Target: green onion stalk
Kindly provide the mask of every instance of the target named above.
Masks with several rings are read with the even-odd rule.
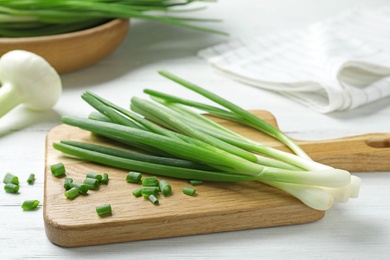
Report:
[[[204,9],[206,6],[193,6],[193,2],[216,2],[216,0],[145,0],[141,1],[127,0],[54,0],[50,1],[46,0],[0,0],[0,37],[26,37],[50,35],[58,34],[81,30],[99,25],[113,19],[126,19],[133,18],[150,20],[179,26],[204,32],[226,35],[227,33],[197,25],[197,23],[212,22],[218,22],[218,19],[211,19],[184,17],[182,13],[195,11]]]
[[[54,148],[64,153],[97,163],[126,170],[143,172],[155,175],[192,180],[216,182],[237,182],[258,181],[282,190],[296,197],[309,207],[319,210],[327,210],[332,206],[334,201],[346,202],[349,198],[357,197],[360,185],[360,179],[346,171],[315,162],[291,139],[278,129],[245,110],[215,94],[165,71],[160,71],[160,74],[216,103],[219,107],[183,99],[168,94],[150,90],[144,91],[151,96],[150,100],[133,97],[130,103],[130,109],[123,108],[89,91],[82,94],[82,98],[95,109],[88,118],[63,116],[61,122],[73,126],[121,143],[121,148],[71,140],[62,140],[53,144]],[[249,126],[261,131],[275,138],[291,149],[290,152],[281,151],[249,139],[196,112],[192,108],[200,109],[211,114]]]

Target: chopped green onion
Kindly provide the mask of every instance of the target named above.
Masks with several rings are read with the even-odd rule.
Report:
[[[64,164],[62,163],[56,163],[58,164],[54,164],[50,166],[51,171],[54,176],[57,177],[61,177],[66,174],[66,170]]]
[[[136,197],[141,197],[142,195],[143,187],[139,187],[141,188],[137,188],[136,190],[132,191],[132,194]]]
[[[109,175],[107,173],[103,173],[101,183],[104,184],[108,184],[109,180]]]
[[[172,192],[172,188],[170,184],[165,180],[160,180],[159,183],[159,188],[161,192],[164,196],[169,196]]]
[[[199,180],[191,180],[189,181],[191,185],[199,185],[203,184],[203,181]]]
[[[8,184],[6,183],[11,183],[17,185],[19,184],[19,180],[18,177],[10,173],[7,173],[4,178],[3,181],[3,183]]]
[[[155,205],[159,205],[159,200],[155,197],[156,196],[152,194],[148,196],[148,199]]]
[[[73,187],[70,189],[65,191],[64,194],[67,199],[72,200],[76,198],[79,194],[79,190],[75,187]]]
[[[67,190],[69,190],[71,187],[72,182],[73,184],[73,179],[71,178],[65,178],[64,184],[63,187]]]
[[[88,193],[89,187],[85,184],[77,182],[73,182],[71,183],[70,184],[70,188],[76,188],[78,190],[79,194],[86,195]]]
[[[142,190],[142,196],[145,197],[149,197],[151,195],[157,195],[159,191],[159,188],[158,187],[146,186],[148,187],[143,187]]]
[[[25,201],[24,201],[22,205],[22,209],[25,211],[30,211],[34,210],[38,207],[39,203],[39,201],[37,200],[27,200]]]
[[[183,189],[183,193],[187,195],[194,196],[196,195],[196,189],[188,187],[184,187]]]
[[[92,172],[88,172],[86,176],[86,178],[90,178],[98,180],[98,182],[101,182],[102,178],[102,176],[103,175]]]
[[[32,185],[35,181],[35,174],[31,173],[28,178],[27,181],[28,184]]]
[[[99,216],[104,216],[111,215],[112,213],[112,208],[110,204],[102,204],[104,205],[100,205],[96,207],[96,211]]]
[[[18,185],[11,183],[6,183],[4,187],[4,190],[8,193],[18,193],[19,189],[19,185]]]
[[[130,183],[138,183],[140,182],[142,178],[142,174],[139,172],[131,171],[127,174],[126,179],[126,181]]]
[[[83,184],[87,186],[88,188],[88,189],[92,190],[96,190],[99,186],[99,182],[98,180],[93,178],[87,178],[89,177],[85,178]]]
[[[144,187],[148,186],[157,187],[159,186],[159,182],[156,176],[151,176],[153,177],[146,177],[143,179],[142,180],[142,184]]]

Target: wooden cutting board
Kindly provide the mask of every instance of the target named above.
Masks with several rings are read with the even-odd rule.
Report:
[[[135,198],[131,193],[140,185],[126,183],[125,178],[127,171],[111,168],[69,157],[52,148],[52,143],[66,139],[98,143],[105,142],[87,132],[67,125],[61,125],[51,130],[47,135],[46,146],[44,202],[44,218],[46,234],[52,242],[61,246],[72,247],[171,237],[267,227],[308,223],[321,219],[326,213],[309,208],[293,197],[281,191],[260,183],[206,183],[196,187],[198,195],[194,197],[182,194],[182,189],[186,186],[191,186],[187,181],[167,178],[173,189],[173,194],[169,197],[159,196],[160,205],[156,206],[143,198]],[[351,171],[390,171],[390,134],[371,134],[333,140],[315,141],[297,141],[314,160],[339,168]],[[110,177],[109,185],[101,185],[98,191],[90,191],[88,196],[80,196],[71,201],[65,198],[63,184],[65,178],[54,178],[50,171],[50,165],[63,161],[67,170],[67,176],[81,182],[89,171],[100,173],[107,172]],[[217,118],[220,123],[253,139],[272,146],[287,150],[272,139],[261,133]],[[99,218],[95,211],[95,207],[107,203],[111,203],[113,215]],[[267,111],[251,111],[276,127],[276,119]]]

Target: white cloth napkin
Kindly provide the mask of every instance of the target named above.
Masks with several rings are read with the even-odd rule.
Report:
[[[265,89],[276,91],[319,112],[324,113],[352,109],[368,103],[373,102],[390,95],[390,5],[389,8],[373,9],[369,10],[356,8],[343,13],[337,16],[295,31],[260,36],[249,39],[236,39],[204,49],[199,51],[199,55],[206,60],[218,71],[236,80]]]

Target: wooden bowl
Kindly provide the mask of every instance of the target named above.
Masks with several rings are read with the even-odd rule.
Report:
[[[0,38],[0,55],[12,50],[20,49],[30,51],[43,57],[61,74],[84,68],[96,63],[100,60],[106,57],[114,51],[123,41],[128,32],[130,24],[129,20],[115,19],[101,25],[80,31],[49,36],[14,38]]]

